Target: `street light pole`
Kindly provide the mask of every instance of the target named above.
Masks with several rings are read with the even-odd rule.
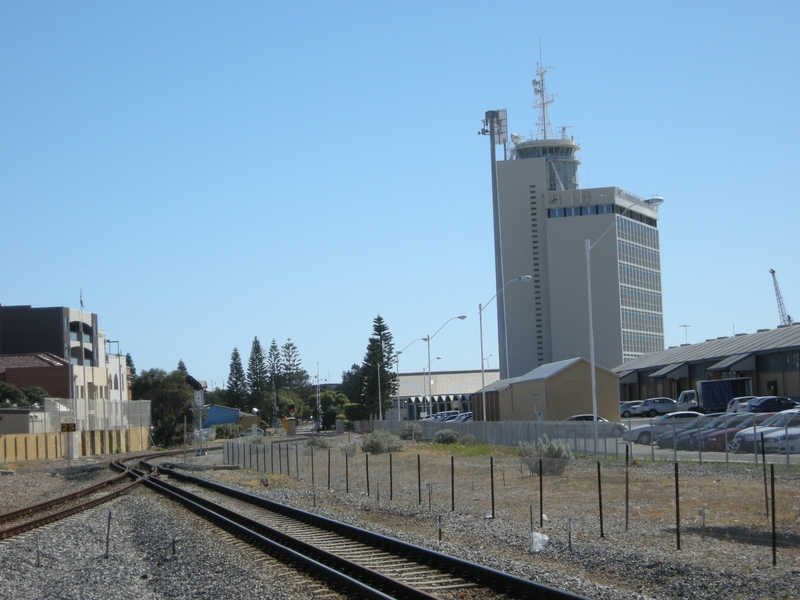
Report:
[[[598,420],[595,363],[595,350],[593,328],[592,294],[591,279],[591,271],[590,252],[611,229],[616,226],[618,217],[622,217],[632,208],[642,204],[646,204],[651,207],[659,206],[663,201],[663,198],[655,197],[634,202],[619,214],[604,232],[592,244],[589,238],[585,240],[585,247],[587,274],[588,305],[589,315],[590,359],[593,421],[594,451],[597,452],[598,442]]]
[[[432,338],[436,335],[451,321],[456,319],[463,320],[467,318],[467,315],[458,315],[460,316],[453,317],[449,319],[432,335],[430,335],[421,339],[427,342],[428,366],[429,375],[428,376],[430,379],[430,366],[431,362],[430,351],[430,342]],[[429,405],[431,412],[432,410],[432,398],[429,398]],[[430,388],[430,380],[429,382],[429,390]]]
[[[487,421],[487,413],[485,389],[485,378],[484,355],[483,339],[482,320],[482,312],[505,288],[509,284],[516,281],[529,281],[532,277],[529,275],[525,275],[520,277],[510,280],[504,284],[488,302],[484,305],[479,304],[479,315],[480,337],[481,360],[482,400],[483,421]],[[506,352],[506,365],[508,365],[508,357]]]
[[[396,369],[397,392],[398,412],[398,421],[402,421],[401,409],[400,394],[399,366],[399,356],[407,349],[417,341],[421,341],[425,338],[417,338],[412,341],[405,347],[401,350],[395,353]]]

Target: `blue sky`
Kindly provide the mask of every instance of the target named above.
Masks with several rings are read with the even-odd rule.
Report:
[[[469,318],[451,322],[431,341],[437,369],[478,369],[480,358],[477,306],[495,294],[488,140],[476,135],[486,109],[507,108],[510,132],[535,133],[532,87],[541,40],[550,93],[557,95],[549,113],[554,128],[567,124],[582,147],[581,187],[617,186],[642,196],[659,195],[666,344],[671,345],[777,326],[778,314],[769,268],[776,269],[787,310],[800,316],[796,231],[799,213],[791,188],[798,157],[800,89],[797,76],[799,4],[795,2],[576,2],[0,2],[0,222],[4,247],[0,303],[79,307],[79,292],[107,335],[133,356],[138,368],[174,368],[181,358],[195,377],[223,384],[234,346],[247,358],[253,337],[282,344],[291,336],[309,373],[338,382],[342,371],[362,359],[375,315],[383,315],[399,349],[462,313]],[[400,370],[421,370],[427,364],[425,344],[417,341],[401,357]],[[489,366],[497,368],[495,312],[487,309],[484,328]]]

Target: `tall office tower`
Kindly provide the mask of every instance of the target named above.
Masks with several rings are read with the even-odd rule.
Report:
[[[580,146],[561,128],[558,137],[552,135],[547,110],[553,99],[547,95],[545,84],[546,69],[539,64],[533,83],[538,120],[536,139],[526,139],[513,133],[507,141],[506,110],[487,111],[482,133],[490,135],[492,171],[497,290],[505,288],[498,296],[498,334],[501,378],[520,376],[543,364],[578,357],[590,358],[593,352],[597,364],[610,369],[643,354],[664,349],[663,322],[657,206],[664,200],[657,198],[646,199],[615,187],[579,189],[578,171]],[[509,284],[514,278],[531,275],[532,281]],[[496,160],[496,145],[503,145],[503,160]]]

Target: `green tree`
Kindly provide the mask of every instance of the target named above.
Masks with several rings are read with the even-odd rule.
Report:
[[[151,369],[134,378],[131,387],[133,399],[151,399],[151,416],[154,440],[158,445],[168,446],[173,444],[184,416],[191,416],[193,393],[192,389],[185,381],[185,375],[177,370],[169,374],[161,369]]]
[[[361,366],[357,364],[353,364],[349,370],[342,373],[342,382],[341,386],[342,392],[348,399],[352,403],[357,403],[361,395],[363,380]]]
[[[188,370],[183,360],[181,359],[180,358],[177,367],[177,371],[181,372],[184,376],[188,375]]]
[[[25,394],[15,386],[4,381],[0,381],[0,402],[14,404],[20,406],[26,405],[27,402]]]
[[[134,363],[134,362],[130,353],[126,353],[126,365],[130,370],[131,377],[136,375],[136,369]]]
[[[267,403],[269,389],[268,374],[266,366],[264,351],[257,336],[253,340],[249,359],[247,372],[248,400],[252,407],[257,407],[262,413]]]
[[[231,355],[229,375],[227,381],[227,390],[226,399],[233,407],[242,408],[246,406],[249,391],[247,380],[239,353],[237,348],[234,348]]]
[[[283,382],[283,388],[298,393],[309,385],[309,377],[307,372],[302,367],[298,349],[289,337],[282,348]]]
[[[25,396],[27,404],[36,404],[43,405],[45,399],[51,396],[45,389],[38,386],[27,386],[21,389],[21,391]]]
[[[397,382],[395,373],[390,370],[394,356],[393,337],[382,317],[378,315],[373,321],[373,332],[369,339],[364,359],[361,366],[361,372],[363,383],[359,403],[362,408],[363,414],[362,418],[368,418],[371,414],[377,416],[392,406],[391,398],[396,394]],[[382,405],[379,410],[379,398]]]
[[[273,338],[270,345],[267,356],[267,369],[269,373],[270,383],[270,387],[276,390],[284,387],[282,379],[283,372],[284,370],[282,356],[275,339]]]

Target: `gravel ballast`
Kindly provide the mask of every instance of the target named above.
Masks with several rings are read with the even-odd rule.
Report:
[[[632,532],[622,540],[581,537],[570,549],[564,540],[552,539],[540,553],[531,553],[529,532],[518,523],[455,513],[445,516],[445,542],[436,540],[435,517],[418,505],[385,502],[377,506],[374,498],[317,490],[318,508],[311,508],[312,492],[295,480],[270,474],[268,487],[253,485],[260,473],[202,470],[222,462],[221,452],[211,452],[205,457],[192,457],[189,461],[194,475],[211,479],[281,502],[507,572],[586,597],[602,599],[742,598],[796,598],[796,574],[800,566],[793,554],[782,556],[777,568],[765,560],[766,549],[737,543],[700,541],[698,536],[687,537],[681,551],[649,547],[646,532]],[[290,569],[245,546],[160,496],[142,487],[126,496],[91,511],[38,530],[41,566],[37,566],[36,531],[0,544],[0,598],[211,598],[220,597],[259,598],[311,598],[318,585],[290,574]],[[87,486],[91,481],[71,482],[45,465],[37,474],[21,468],[28,489],[24,494],[11,492],[16,475],[0,479],[0,496],[7,511],[16,507],[5,500],[24,496],[26,505],[60,494],[56,481],[66,488]],[[108,510],[112,512],[109,558],[104,558]],[[109,476],[109,471],[86,469],[86,478],[98,481]],[[172,556],[172,528],[177,532],[177,553]],[[36,480],[43,482],[37,498],[34,488]]]

